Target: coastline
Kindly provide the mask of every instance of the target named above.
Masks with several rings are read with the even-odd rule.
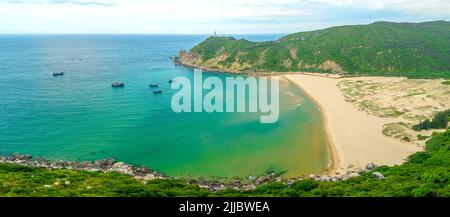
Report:
[[[350,150],[355,148],[354,144],[349,144],[349,141],[343,142],[340,137],[335,125],[341,121],[336,121],[336,117],[340,120],[347,120],[346,115],[352,115],[356,113],[374,118],[386,122],[385,118],[378,117],[369,115],[362,111],[358,111],[352,104],[345,101],[343,95],[340,91],[337,84],[344,79],[352,79],[347,77],[319,74],[299,72],[285,75],[272,74],[271,77],[278,79],[283,78],[296,85],[317,107],[322,115],[323,128],[326,137],[329,161],[328,168],[319,174],[313,174],[308,177],[317,181],[336,181],[345,180],[369,171],[377,167],[377,165],[385,165],[389,166],[403,163],[407,156],[421,150],[418,146],[412,148],[411,144],[400,142],[385,136],[379,131],[369,130],[370,135],[377,134],[378,139],[381,137],[389,143],[382,143],[382,151],[386,151],[388,157],[377,159],[383,155],[372,154],[374,150],[378,154],[380,150],[376,148],[370,140],[364,140],[364,134],[357,136],[355,141],[363,141],[371,144],[362,148],[370,148],[364,152],[360,152],[360,150]],[[171,179],[175,177],[169,177],[145,167],[129,165],[121,162],[117,162],[113,159],[100,160],[93,162],[81,162],[53,161],[40,158],[33,158],[28,155],[24,155],[16,157],[0,157],[0,163],[8,163],[26,166],[50,169],[62,169],[81,170],[93,172],[116,172],[126,174],[140,180],[147,181],[157,179]],[[191,184],[196,184],[205,189],[212,191],[218,191],[226,189],[252,190],[263,184],[271,182],[280,182],[288,185],[298,180],[306,179],[307,175],[286,179],[274,173],[270,173],[259,177],[255,177],[250,180],[241,179],[235,180],[230,184],[230,180],[205,180],[199,179],[185,180]],[[343,105],[352,106],[345,113],[345,117],[337,114],[332,110]],[[326,98],[339,99],[338,106],[330,105]],[[398,146],[393,149],[388,148],[391,142],[399,144],[403,147]],[[345,129],[355,129],[351,127],[338,127]],[[360,161],[361,156],[367,160],[365,161]],[[380,77],[376,79],[393,79]],[[369,121],[368,124],[373,123]]]
[[[324,129],[326,135],[327,145],[329,156],[329,168],[321,174],[314,174],[309,177],[318,179],[330,177],[349,176],[353,177],[359,175],[360,171],[368,170],[377,165],[384,165],[388,166],[399,165],[405,161],[408,156],[424,149],[416,145],[400,141],[386,136],[382,134],[382,129],[384,124],[391,122],[396,119],[388,118],[383,118],[371,115],[359,110],[352,104],[346,101],[338,86],[339,82],[345,79],[362,78],[367,78],[367,76],[348,76],[307,72],[273,73],[250,73],[211,69],[188,63],[181,58],[175,60],[175,64],[191,68],[197,68],[209,71],[214,71],[218,73],[240,74],[277,77],[283,77],[292,82],[306,94],[317,106],[322,114]],[[399,79],[396,77],[370,77],[376,79]]]
[[[411,154],[421,150],[421,148],[415,145],[398,141],[383,135],[382,130],[383,124],[389,122],[390,118],[382,118],[367,114],[363,111],[360,111],[350,103],[346,102],[338,86],[340,79],[336,79],[306,74],[300,75],[285,75],[286,78],[295,84],[305,92],[318,106],[323,116],[324,122],[324,126],[327,136],[330,153],[330,168],[327,175],[353,174],[356,171],[365,168],[369,165],[400,165]]]
[[[188,63],[181,58],[176,58],[173,60],[176,66],[181,66],[194,69],[200,69],[207,72],[216,73],[224,73],[242,75],[266,76],[270,76],[277,77],[275,76],[293,75],[309,75],[316,76],[333,78],[335,79],[347,77],[362,77],[358,75],[341,75],[325,73],[307,72],[265,72],[257,71],[259,72],[253,71],[237,71],[225,69],[220,69],[210,68],[189,63]]]
[[[283,75],[282,77],[284,77],[291,82],[295,84],[298,88],[302,90],[305,95],[318,107],[320,113],[321,113],[323,125],[324,133],[326,137],[327,145],[328,152],[329,162],[328,168],[324,173],[329,176],[333,176],[336,175],[336,172],[340,166],[339,155],[337,154],[333,138],[331,136],[331,130],[328,121],[327,111],[319,101],[313,95],[300,85],[299,85],[287,77],[288,76]],[[317,76],[315,75],[310,75],[313,76]]]
[[[418,146],[413,147],[411,144],[397,141],[381,134],[381,129],[374,129],[372,123],[386,123],[387,118],[382,118],[367,114],[365,112],[357,110],[352,103],[346,102],[343,95],[338,87],[338,83],[343,80],[353,78],[337,75],[323,74],[304,72],[294,72],[283,75],[276,73],[261,74],[257,73],[257,75],[266,76],[277,78],[283,77],[296,85],[318,108],[322,115],[323,129],[326,137],[329,161],[328,168],[319,174],[314,174],[309,177],[321,181],[333,181],[344,180],[370,170],[379,165],[397,165],[403,163],[406,158],[411,154],[421,150]],[[105,168],[98,167],[98,164],[103,165],[102,161],[87,164],[80,166],[75,162],[67,162],[61,161],[55,163],[64,163],[60,166],[51,163],[43,165],[45,168],[54,169],[74,169],[74,167],[83,170],[95,172],[96,171],[108,172],[113,171],[131,175],[138,179],[151,180],[157,178],[168,178],[163,175],[156,173],[149,169],[145,169],[146,178],[141,175],[134,176],[133,166],[119,162],[116,166],[112,164]],[[20,158],[18,162],[5,160],[9,163],[21,164],[23,163],[27,166],[41,167],[38,161],[21,161]],[[349,138],[342,138],[342,129],[351,130],[357,130],[351,133],[357,136]],[[260,177],[264,180],[272,180],[283,179],[274,174]],[[355,122],[354,119],[347,121],[347,116],[354,116],[355,114],[365,117]],[[344,111],[336,115],[335,109],[345,107]],[[296,178],[284,180],[287,182],[304,178],[307,176],[301,176]],[[361,124],[369,129],[360,134]],[[390,77],[378,77],[375,79],[393,79]],[[183,64],[183,66],[190,67],[196,67],[192,65]],[[252,75],[244,72],[232,74],[239,74]],[[340,126],[341,122],[345,122],[344,126]],[[331,102],[326,98],[336,100]],[[219,72],[215,70],[218,73],[230,73],[228,72]],[[373,120],[367,120],[368,116]],[[377,144],[378,140],[383,142]],[[391,144],[396,147],[389,147]],[[257,183],[265,183],[263,181]]]
[[[291,178],[287,179],[282,177],[274,172],[268,172],[265,174],[258,176],[252,176],[251,178],[241,177],[226,178],[216,177],[181,178],[168,176],[144,166],[133,165],[120,162],[113,158],[104,159],[92,161],[83,161],[79,162],[50,159],[46,159],[41,157],[37,157],[27,154],[4,154],[0,153],[0,166],[6,164],[16,165],[33,168],[39,168],[49,170],[66,170],[107,173],[118,173],[130,176],[131,177],[144,183],[155,180],[181,180],[188,184],[197,185],[201,188],[211,192],[216,192],[231,189],[242,191],[247,191],[256,189],[257,187],[268,183],[275,182],[283,183],[289,185],[303,178]],[[343,180],[351,177],[336,177],[336,180]]]

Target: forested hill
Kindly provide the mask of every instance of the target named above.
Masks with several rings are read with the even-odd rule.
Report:
[[[291,34],[275,41],[261,42],[253,42],[243,39],[238,40],[231,37],[210,37],[187,52],[181,50],[180,55],[181,62],[188,65],[224,71],[237,72],[288,72],[292,71],[313,72],[323,72],[345,74],[359,74],[416,77],[450,77],[450,21],[434,21],[421,23],[404,23],[378,22],[368,25],[358,25],[334,27],[321,30]]]

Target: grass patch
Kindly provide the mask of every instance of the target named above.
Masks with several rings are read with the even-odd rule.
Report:
[[[392,137],[406,141],[408,140],[411,141],[411,139],[410,135],[405,131],[411,127],[408,124],[401,122],[398,123],[395,123],[385,124],[383,127],[382,133],[387,136]]]
[[[384,117],[389,118],[387,117],[393,118],[398,117],[404,114],[406,112],[396,110],[395,108],[391,106],[389,107],[381,107],[373,102],[369,100],[365,100],[361,102],[359,102],[359,105],[360,109],[373,114],[380,117]]]

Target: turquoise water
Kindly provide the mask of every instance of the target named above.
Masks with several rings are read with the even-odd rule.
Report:
[[[50,158],[80,161],[114,157],[121,161],[134,164],[141,164],[173,176],[238,176],[259,175],[270,169],[286,172],[287,177],[320,172],[326,169],[328,161],[326,143],[320,113],[313,103],[294,85],[284,79],[280,84],[280,120],[274,124],[261,124],[259,120],[260,114],[250,113],[173,113],[169,102],[176,90],[170,90],[168,80],[178,76],[193,78],[192,70],[184,67],[175,67],[170,59],[181,49],[188,50],[208,36],[158,35],[41,35],[37,36],[0,36],[0,128],[0,153],[23,153]],[[164,94],[155,96],[147,86],[151,83],[160,83]],[[253,40],[276,39],[278,35],[255,35],[251,36],[240,36]],[[113,81],[126,82],[126,87],[122,89],[110,88]],[[222,79],[232,75],[208,73],[203,76],[218,76]],[[65,76],[53,77],[52,72],[65,71]]]

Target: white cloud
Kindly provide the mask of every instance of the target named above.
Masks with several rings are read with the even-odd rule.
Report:
[[[360,8],[374,10],[389,10],[400,11],[406,13],[411,13],[423,15],[432,14],[438,13],[443,15],[450,16],[450,4],[449,0],[310,0],[313,2],[320,3],[333,6],[342,7],[347,7]]]
[[[57,32],[69,32],[82,33],[87,32],[100,33],[104,32],[119,33],[187,33],[211,32],[216,29],[223,32],[286,32],[316,28],[337,24],[336,18],[342,18],[341,24],[352,23],[360,23],[362,18],[360,14],[365,10],[372,11],[394,11],[400,14],[408,14],[412,18],[419,16],[423,19],[448,19],[450,15],[450,5],[447,0],[395,0],[391,1],[385,0],[372,1],[366,0],[197,0],[193,1],[181,0],[0,0],[0,32],[34,32],[38,33]],[[397,19],[397,15],[391,13],[389,19]],[[355,11],[356,15],[348,14],[348,10]]]

